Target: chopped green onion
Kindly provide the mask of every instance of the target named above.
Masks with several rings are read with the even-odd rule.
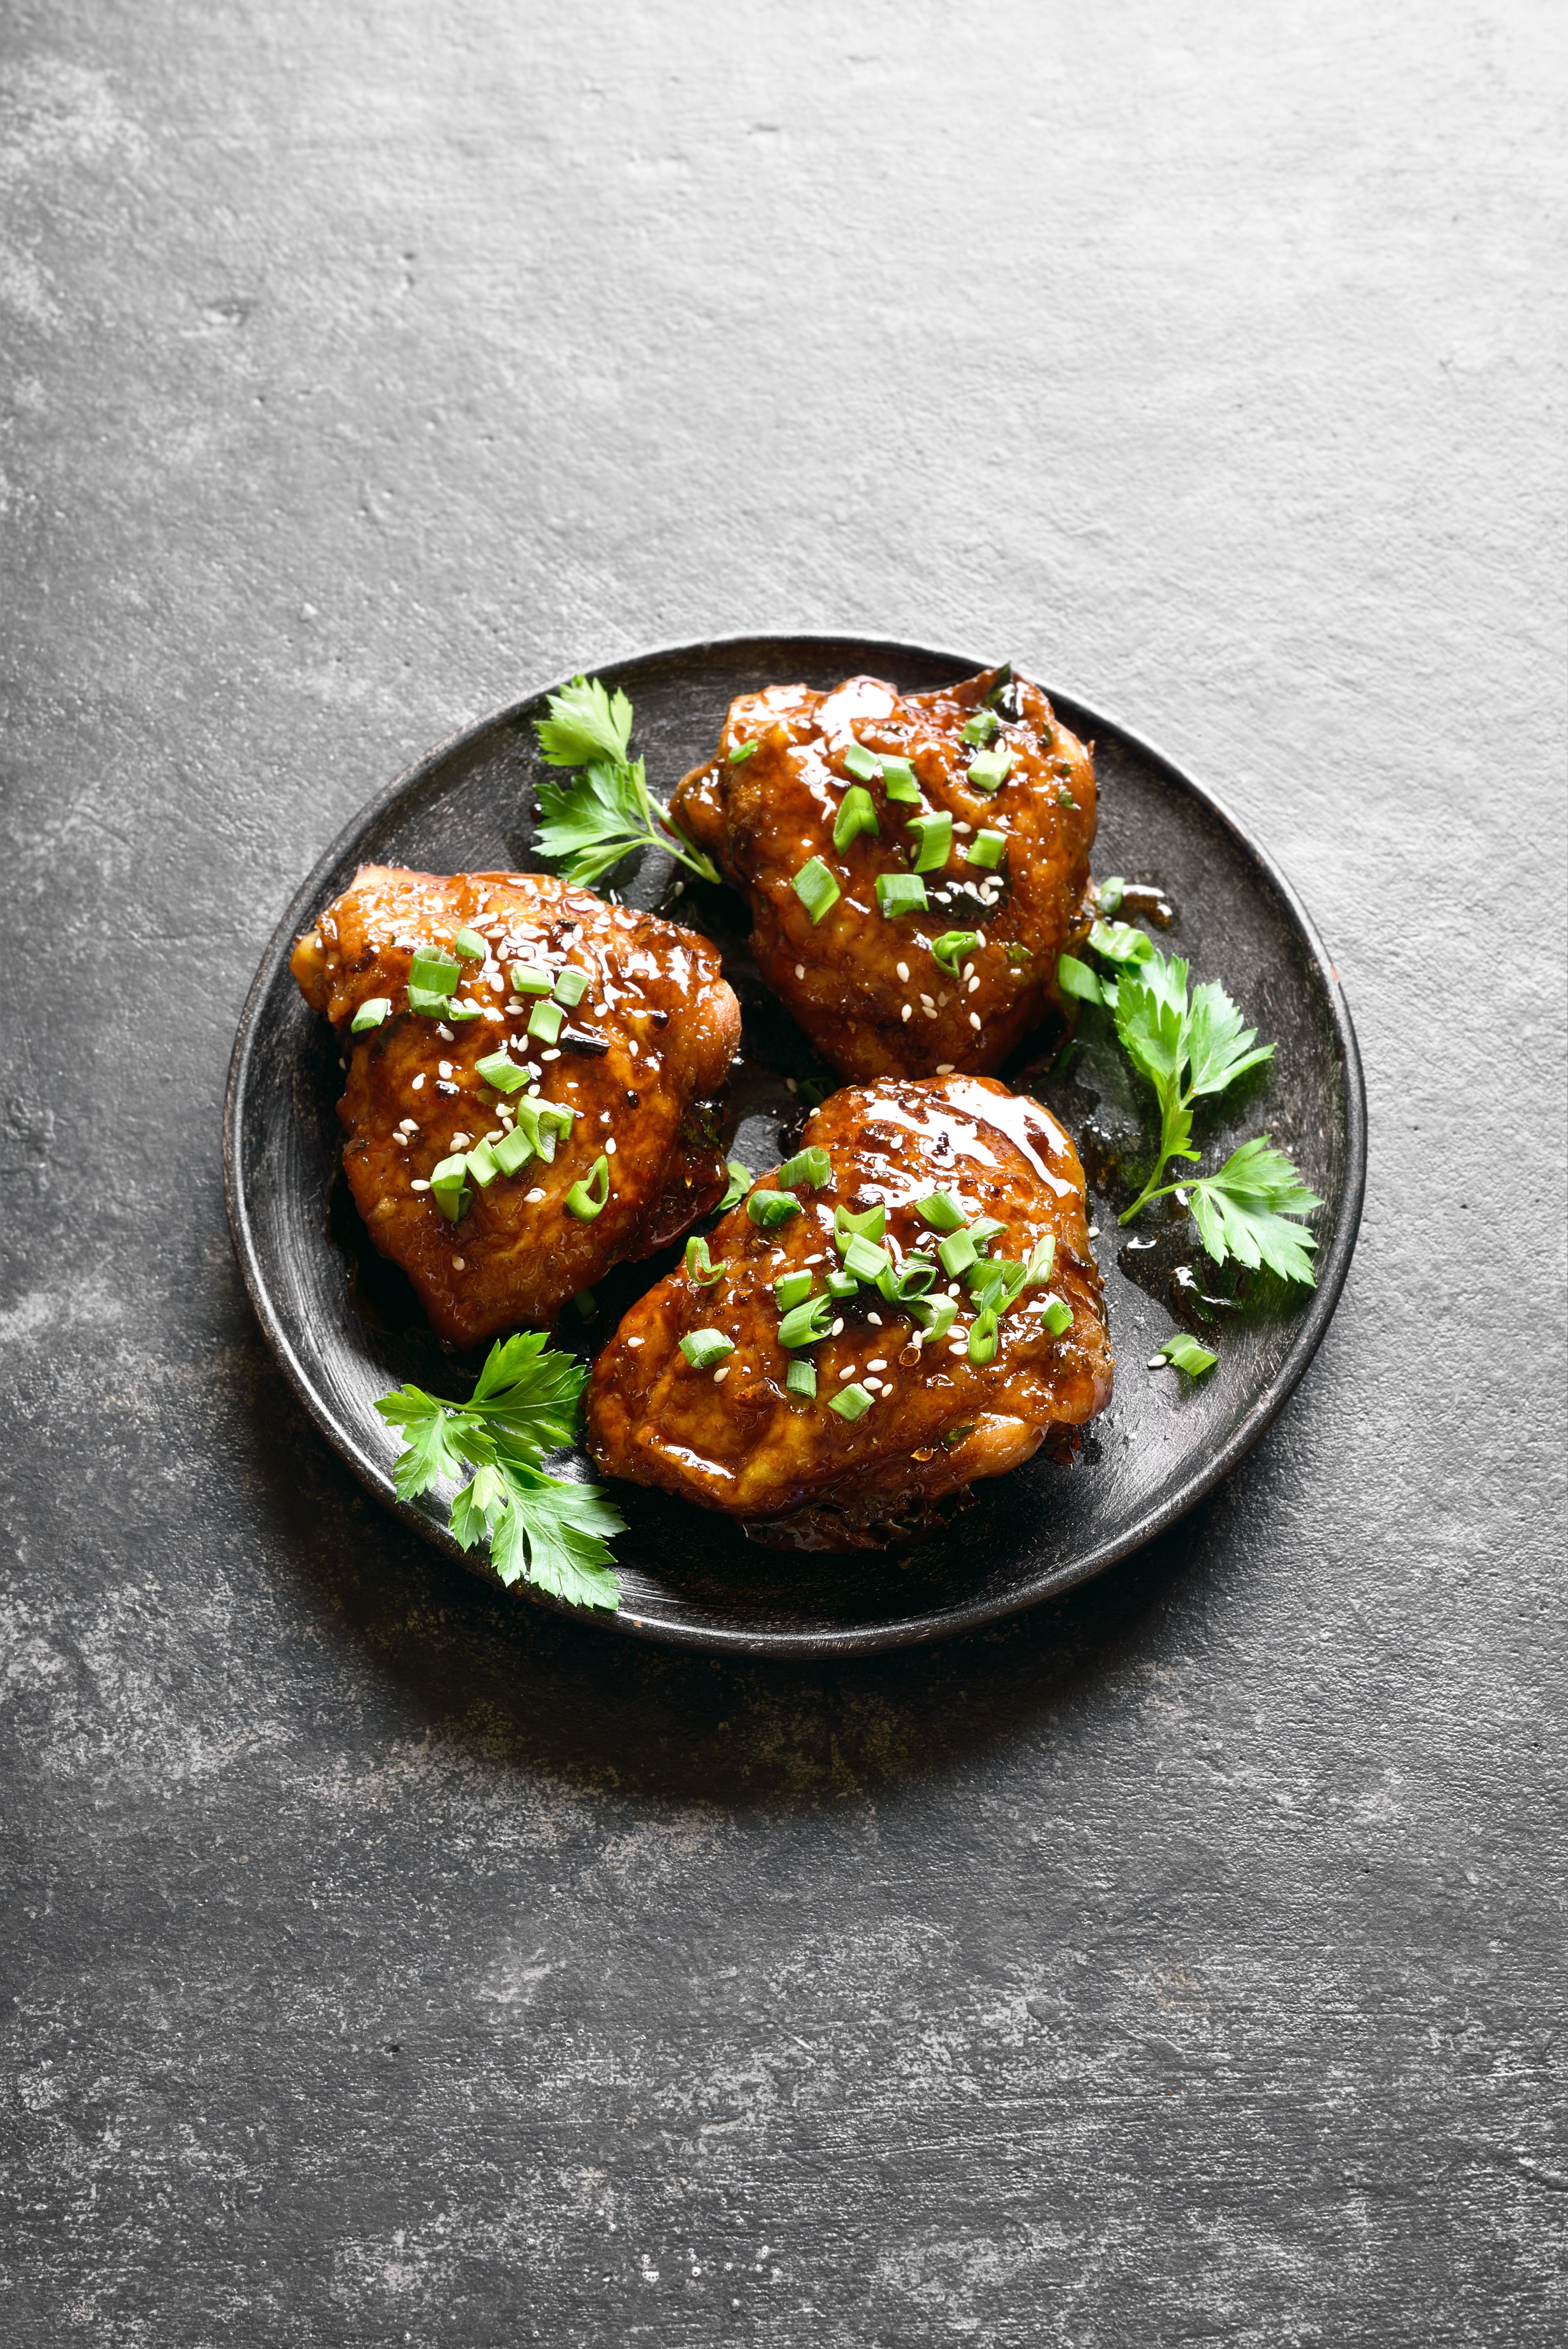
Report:
[[[739,1162],[732,1159],[726,1162],[727,1180],[725,1191],[717,1205],[717,1212],[725,1213],[734,1206],[748,1190],[753,1179],[751,1170]]]
[[[976,1249],[967,1231],[960,1230],[951,1234],[940,1243],[937,1253],[940,1263],[951,1279],[955,1278],[976,1261]]]
[[[983,1368],[995,1358],[998,1345],[998,1326],[996,1312],[988,1306],[977,1315],[970,1330],[966,1357],[972,1365]]]
[[[953,849],[953,818],[948,812],[911,819],[910,827],[919,844],[913,870],[918,874],[944,869]]]
[[[1074,956],[1063,954],[1058,959],[1057,969],[1057,984],[1061,994],[1092,1004],[1101,1004],[1104,1000],[1100,982],[1094,971]]]
[[[864,1387],[857,1382],[852,1382],[841,1389],[830,1401],[830,1408],[851,1423],[857,1421],[871,1408],[873,1398]]]
[[[793,878],[793,888],[810,916],[814,926],[841,895],[839,884],[827,865],[820,858],[812,857]]]
[[[1007,1228],[1005,1224],[994,1217],[982,1216],[969,1226],[969,1235],[979,1253],[986,1253],[992,1240],[1003,1236]]]
[[[967,780],[972,787],[988,793],[995,792],[1006,780],[1015,761],[1015,755],[1011,750],[999,747],[980,752],[972,761],[967,771]]]
[[[795,1360],[789,1365],[786,1382],[788,1392],[809,1399],[814,1399],[817,1392],[817,1371],[814,1363],[801,1360]]]
[[[810,1299],[814,1286],[814,1273],[809,1269],[801,1269],[783,1275],[773,1283],[774,1292],[781,1311],[788,1311]]]
[[[351,1032],[356,1034],[375,1030],[386,1021],[391,1011],[391,999],[384,997],[366,999],[357,1009],[351,1023]]]
[[[577,1006],[587,990],[589,980],[588,974],[579,968],[566,967],[557,975],[552,990],[553,1000],[571,1009]]]
[[[535,1142],[524,1125],[518,1124],[490,1147],[496,1164],[502,1173],[509,1176],[515,1174],[535,1154]]]
[[[567,1192],[564,1203],[569,1212],[580,1220],[588,1221],[594,1219],[603,1210],[609,1198],[609,1171],[607,1155],[601,1155],[595,1162],[588,1178],[573,1185]]]
[[[965,1280],[976,1306],[1003,1311],[1016,1299],[1025,1285],[1026,1267],[1021,1263],[1008,1259],[997,1259],[971,1268]]]
[[[1187,1333],[1179,1331],[1164,1341],[1159,1350],[1172,1365],[1194,1378],[1202,1376],[1215,1366],[1218,1357]]]
[[[835,1268],[825,1275],[825,1286],[830,1296],[838,1300],[855,1296],[859,1286],[851,1275]]]
[[[457,983],[460,971],[460,964],[456,958],[446,956],[439,949],[419,948],[413,955],[409,975],[410,989],[415,988],[443,996],[449,996]]]
[[[492,1146],[488,1141],[482,1140],[466,1154],[466,1163],[470,1174],[480,1188],[487,1188],[500,1170],[493,1154]]]
[[[764,1229],[772,1229],[781,1225],[799,1211],[799,1201],[790,1194],[766,1187],[759,1187],[752,1191],[747,1202],[747,1215],[755,1226]]]
[[[966,744],[982,747],[991,742],[998,730],[999,722],[995,712],[989,709],[981,709],[970,719],[962,730],[961,740]]]
[[[460,1154],[445,1158],[435,1166],[429,1178],[431,1194],[444,1216],[453,1224],[459,1220],[469,1203],[467,1161]]]
[[[1006,850],[1006,835],[992,829],[983,829],[975,834],[966,849],[965,864],[987,871],[999,869]]]
[[[787,1349],[796,1349],[817,1343],[828,1335],[833,1314],[833,1299],[824,1296],[799,1303],[784,1313],[779,1325],[779,1342]]]
[[[581,1112],[576,1110],[531,1098],[518,1101],[514,1112],[518,1128],[524,1131],[532,1148],[546,1164],[553,1161],[557,1138],[569,1133],[573,1121]]]
[[[693,1369],[703,1370],[717,1364],[736,1350],[734,1341],[718,1330],[709,1328],[689,1333],[680,1340],[680,1350]]]
[[[503,1094],[510,1094],[523,1090],[530,1081],[527,1070],[512,1061],[506,1050],[502,1049],[475,1061],[475,1072],[484,1082]]]
[[[509,976],[513,992],[518,995],[549,995],[553,983],[552,973],[519,960],[511,965]]]
[[[483,961],[489,950],[485,939],[475,930],[466,927],[459,930],[455,936],[454,945],[457,954],[469,960]]]
[[[1057,1245],[1054,1236],[1047,1235],[1037,1242],[1028,1257],[1026,1269],[1026,1285],[1031,1287],[1038,1286],[1049,1279],[1053,1269]]]
[[[889,802],[919,805],[920,794],[911,761],[904,758],[883,754],[881,761],[885,794]]]
[[[688,1277],[699,1285],[710,1285],[722,1278],[725,1268],[724,1263],[715,1266],[711,1261],[707,1242],[705,1237],[694,1237],[687,1240],[685,1251],[685,1268]]]
[[[1113,916],[1119,911],[1127,885],[1121,875],[1109,876],[1098,885],[1096,895],[1099,911],[1105,916]]]
[[[1016,941],[1011,941],[1006,947],[1006,958],[1009,966],[1016,970],[1033,961],[1033,951]]]
[[[940,967],[955,978],[959,975],[959,964],[978,943],[978,933],[973,930],[954,930],[942,934],[934,942],[932,949],[934,957]]]
[[[844,754],[843,762],[848,771],[863,782],[878,779],[883,771],[879,755],[855,741]]]
[[[884,919],[892,920],[913,914],[928,910],[928,901],[924,884],[916,873],[893,873],[877,876],[875,889],[880,909]]]
[[[879,1203],[865,1210],[854,1213],[841,1206],[835,1208],[834,1224],[835,1243],[842,1254],[850,1236],[858,1235],[872,1241],[882,1239],[886,1228],[886,1208],[884,1203]]]
[[[1048,1296],[1039,1306],[1040,1317],[1044,1325],[1053,1336],[1061,1336],[1071,1324],[1074,1317],[1070,1307],[1057,1296]]]
[[[874,1284],[888,1268],[890,1261],[886,1249],[858,1234],[851,1237],[843,1252],[843,1270],[861,1282]]]
[[[956,1301],[945,1296],[934,1299],[907,1300],[907,1309],[931,1340],[935,1340],[946,1334],[956,1315]]]
[[[1135,964],[1150,957],[1154,952],[1153,942],[1142,932],[1126,924],[1096,920],[1090,930],[1088,943],[1092,949],[1109,960],[1119,965]]]
[[[878,837],[880,829],[874,805],[868,792],[860,784],[854,784],[847,791],[838,811],[832,835],[834,847],[841,851],[861,833]]]
[[[410,984],[407,991],[409,1010],[416,1015],[436,1019],[459,1019],[475,1015],[471,1012],[456,1009],[448,995],[429,988]]]
[[[734,764],[743,763],[755,754],[759,746],[758,739],[754,738],[737,744],[727,754],[727,763]]]
[[[552,1000],[542,1000],[535,1003],[531,1010],[526,1032],[529,1038],[535,1039],[548,1045],[556,1043],[564,1021],[564,1012],[560,1005]]]
[[[885,1299],[892,1303],[906,1304],[925,1296],[936,1278],[936,1266],[929,1259],[919,1255],[909,1257],[899,1268],[891,1267],[879,1278],[876,1285]]]
[[[830,1158],[825,1148],[813,1146],[796,1153],[779,1170],[778,1181],[785,1189],[819,1188],[830,1182],[832,1171]]]
[[[962,1229],[964,1222],[963,1211],[944,1190],[937,1190],[914,1203],[916,1210],[927,1225],[942,1232],[950,1233]]]

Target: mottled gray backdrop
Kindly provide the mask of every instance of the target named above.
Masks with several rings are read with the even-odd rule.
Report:
[[[1565,2333],[1559,1257],[1562,1239],[1560,181],[1565,19],[1549,5],[1073,6],[525,5],[501,0],[9,0],[1,139],[5,725],[5,1775],[0,2338],[9,2344],[1556,2344]],[[745,1669],[647,1651],[498,1604],[367,1504],[293,1404],[250,1322],[229,1254],[217,1166],[220,1088],[247,978],[294,883],[358,804],[431,740],[544,677],[650,642],[779,625],[851,627],[1006,653],[1161,740],[1254,824],[1302,890],[1344,972],[1367,1059],[1374,1150],[1361,1249],[1330,1340],[1272,1436],[1178,1534],[1065,1605],[965,1646],[826,1670]]]

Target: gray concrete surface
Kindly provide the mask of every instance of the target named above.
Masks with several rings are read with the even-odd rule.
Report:
[[[0,155],[5,600],[4,1330],[8,1392],[0,2336],[9,2344],[1555,2344],[1563,2338],[1562,1371],[1560,262],[1563,18],[1546,5],[848,8],[11,0]],[[1374,1157],[1362,1250],[1329,1343],[1272,1437],[1180,1534],[1057,1609],[965,1647],[817,1671],[731,1669],[510,1615],[387,1522],[300,1420],[244,1311],[222,1216],[217,1107],[247,977],[295,878],[356,806],[432,739],[542,676],[645,642],[779,624],[840,625],[1007,651],[1163,740],[1253,822],[1304,891],[1346,974],[1369,1068]]]

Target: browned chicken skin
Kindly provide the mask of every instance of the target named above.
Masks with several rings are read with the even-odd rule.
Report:
[[[466,1346],[523,1324],[551,1325],[563,1303],[620,1261],[639,1259],[669,1242],[716,1204],[726,1184],[723,1153],[696,1105],[720,1087],[739,1038],[739,1009],[710,946],[687,931],[547,876],[482,873],[449,877],[368,865],[296,946],[291,966],[307,1001],[331,1019],[351,1058],[339,1114],[346,1132],[343,1163],[356,1202],[377,1248],[406,1269],[438,1337]],[[455,1226],[445,1218],[428,1183],[439,1162],[506,1132],[530,1098],[578,1110],[549,1164],[535,1154],[516,1174],[470,1185],[471,1201]],[[407,1009],[410,968],[417,947],[452,950],[465,927],[485,940],[485,959],[466,961],[455,999],[480,1006],[478,1016],[442,1022]],[[519,959],[551,971],[580,968],[589,984],[554,1046],[526,1036],[536,998],[513,996],[509,970]],[[533,1084],[506,1096],[477,1075],[475,1063],[502,1049],[535,1072]],[[604,1157],[606,1204],[591,1220],[570,1212],[565,1196]],[[355,1011],[375,999],[390,999],[391,1014],[368,1034],[350,1035]]]
[[[723,1278],[704,1286],[685,1267],[665,1277],[632,1309],[594,1367],[588,1400],[589,1451],[603,1471],[744,1518],[755,1537],[780,1546],[841,1548],[882,1546],[949,1493],[1026,1461],[1051,1426],[1083,1424],[1109,1402],[1112,1364],[1087,1229],[1084,1175],[1071,1141],[1044,1108],[985,1078],[895,1080],[839,1092],[807,1121],[802,1145],[826,1149],[832,1173],[824,1186],[795,1190],[800,1208],[775,1228],[758,1228],[742,1203],[722,1220],[707,1244]],[[947,1334],[923,1341],[908,1312],[866,1287],[834,1309],[834,1332],[799,1354],[781,1345],[777,1279],[809,1270],[820,1284],[841,1265],[834,1211],[885,1208],[884,1247],[897,1268],[914,1251],[932,1256],[940,1238],[913,1203],[944,1190],[969,1222],[987,1216],[1006,1226],[991,1253],[1026,1265],[1039,1240],[1056,1241],[1048,1288],[1026,1288],[1001,1316],[995,1359],[977,1368],[967,1358],[975,1303],[960,1280],[958,1314]],[[713,1369],[694,1368],[679,1347],[682,1338],[707,1329],[723,1333],[736,1349]],[[816,1363],[817,1396],[806,1401],[786,1391],[789,1364],[799,1359]],[[858,1420],[841,1418],[829,1402],[852,1381],[874,1398]],[[1071,1307],[1071,1325],[1053,1337],[1037,1309],[1043,1295]]]
[[[855,678],[828,695],[799,687],[771,688],[732,703],[716,757],[686,777],[672,799],[671,815],[748,898],[754,916],[753,950],[763,977],[830,1062],[851,1078],[995,1069],[1053,999],[1057,958],[1088,924],[1088,859],[1096,827],[1095,780],[1089,751],[1057,722],[1038,687],[994,670],[941,691],[903,696],[872,678]],[[912,872],[920,837],[908,827],[924,812],[953,818],[951,851],[923,875],[929,910],[885,919],[875,892],[876,876]],[[856,746],[910,761],[921,804],[889,796],[886,775],[855,776]],[[827,866],[841,894],[815,924],[793,883],[812,858]],[[855,784],[869,793],[878,828],[833,845],[847,794]],[[944,969],[932,951],[944,933],[978,930],[981,939]],[[995,792],[969,781],[971,767],[999,753],[1011,753],[1011,768]],[[968,859],[982,831],[1003,834],[1002,862],[995,871]],[[992,704],[998,728],[990,744],[965,741],[965,728],[990,726]]]

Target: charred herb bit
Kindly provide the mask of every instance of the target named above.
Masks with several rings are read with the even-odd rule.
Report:
[[[405,1446],[394,1466],[397,1498],[409,1502],[444,1477],[459,1480],[471,1471],[451,1503],[451,1532],[466,1549],[488,1541],[495,1571],[508,1588],[521,1578],[573,1605],[616,1609],[620,1590],[607,1541],[625,1526],[599,1487],[548,1475],[540,1465],[543,1455],[571,1442],[587,1369],[568,1354],[548,1351],[542,1334],[511,1336],[493,1346],[467,1405],[450,1403],[410,1384],[377,1400],[377,1412],[402,1433]]]
[[[647,790],[644,761],[628,756],[633,709],[624,691],[608,692],[601,681],[580,677],[549,698],[549,716],[534,722],[541,754],[551,766],[582,770],[573,786],[542,781],[539,796],[542,817],[536,843],[542,854],[562,859],[564,878],[589,886],[632,851],[652,845],[665,850],[702,880],[716,882],[720,878],[713,863],[683,834]]]

